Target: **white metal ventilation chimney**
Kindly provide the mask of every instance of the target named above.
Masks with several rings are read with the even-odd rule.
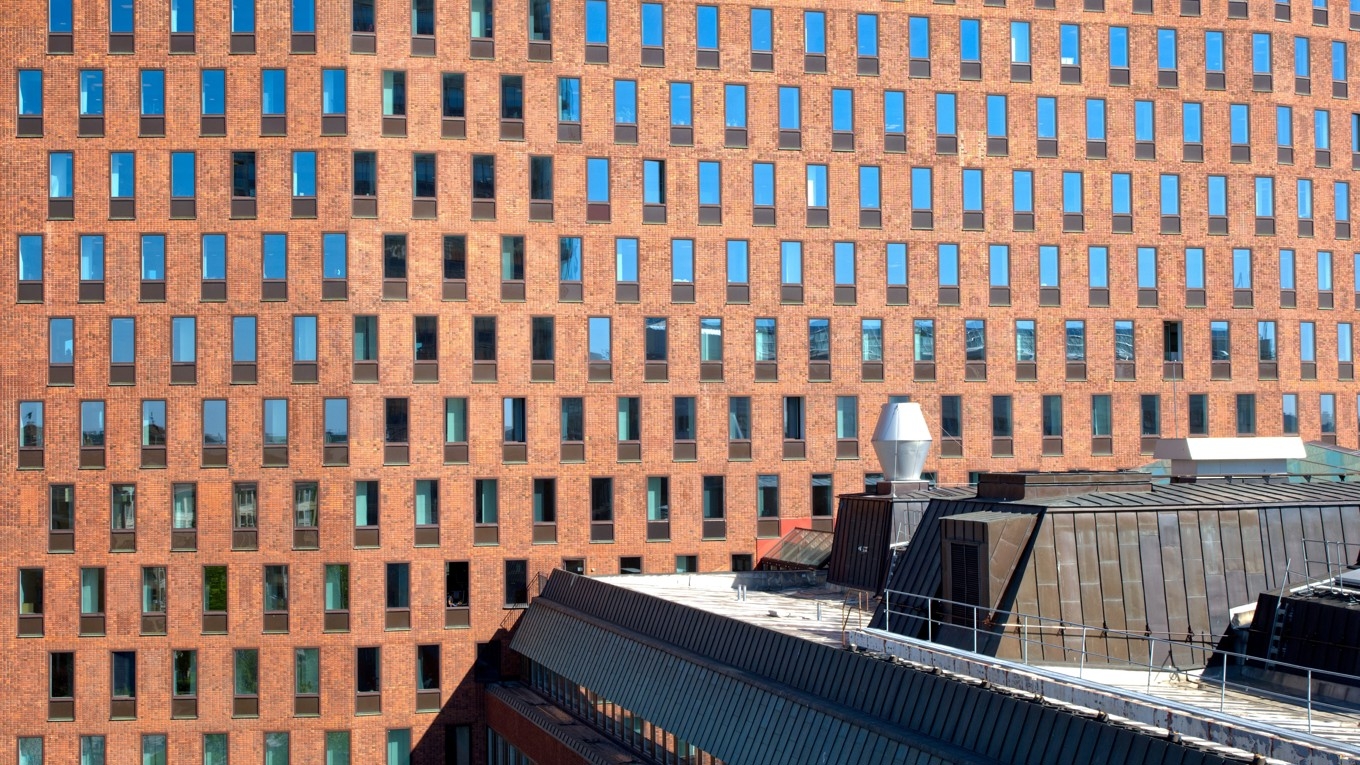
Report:
[[[873,436],[872,443],[882,468],[884,479],[879,485],[879,493],[898,494],[900,490],[915,490],[926,487],[921,480],[921,474],[933,440],[919,403],[890,403],[883,405]]]

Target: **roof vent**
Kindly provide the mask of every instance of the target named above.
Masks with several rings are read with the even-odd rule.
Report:
[[[885,482],[892,484],[921,482],[921,474],[933,440],[919,403],[889,403],[883,405],[873,436],[872,443],[876,454],[880,462]]]
[[[1249,438],[1197,438],[1161,439],[1156,445],[1153,456],[1157,459],[1170,460],[1171,476],[1180,477],[1222,475],[1258,475],[1281,474],[1288,472],[1287,460],[1306,458],[1306,450],[1300,437],[1253,437]]]

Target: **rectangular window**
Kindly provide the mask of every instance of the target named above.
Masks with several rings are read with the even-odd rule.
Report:
[[[933,362],[935,358],[935,332],[934,319],[914,319],[913,327],[914,361],[919,362]]]
[[[795,86],[780,86],[778,90],[778,120],[780,130],[796,131],[801,129],[800,89]],[[671,111],[674,112],[674,105]]]
[[[202,116],[221,116],[225,114],[226,102],[226,73],[224,69],[203,69],[200,73],[200,108]],[[184,3],[189,0],[179,0]]]

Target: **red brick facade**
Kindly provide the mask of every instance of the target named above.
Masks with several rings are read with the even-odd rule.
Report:
[[[315,55],[289,54],[289,3],[257,0],[256,54],[229,56],[228,3],[199,2],[194,55],[170,54],[166,3],[137,2],[135,55],[109,55],[107,3],[74,0],[74,55],[49,54],[44,3],[11,3],[0,31],[10,66],[0,74],[0,143],[8,173],[0,198],[7,213],[0,252],[8,362],[0,373],[1,603],[16,603],[18,567],[45,569],[45,639],[18,638],[13,606],[0,610],[0,639],[14,668],[0,706],[0,761],[14,761],[15,736],[46,736],[47,762],[75,762],[79,735],[107,735],[111,762],[128,762],[141,733],[168,733],[172,762],[197,762],[200,733],[230,731],[232,762],[261,762],[264,731],[291,730],[293,762],[318,761],[323,730],[353,730],[353,762],[380,762],[387,728],[413,728],[417,762],[442,762],[443,724],[477,723],[481,698],[470,675],[478,643],[498,639],[517,613],[503,608],[503,559],[529,559],[531,573],[584,557],[588,572],[616,573],[621,556],[643,556],[645,571],[673,571],[676,555],[697,555],[700,570],[728,569],[732,554],[756,553],[756,475],[779,474],[783,521],[809,517],[811,474],[833,474],[835,492],[857,491],[877,466],[869,441],[879,405],[895,394],[921,401],[937,435],[940,395],[963,395],[962,459],[933,457],[929,466],[947,484],[980,470],[1134,467],[1149,460],[1140,437],[1139,396],[1161,394],[1161,434],[1185,434],[1186,394],[1208,393],[1210,435],[1234,435],[1236,394],[1256,393],[1257,434],[1281,433],[1281,393],[1298,393],[1300,435],[1320,437],[1319,394],[1335,394],[1337,441],[1357,446],[1356,387],[1339,370],[1336,323],[1355,321],[1350,243],[1333,239],[1332,182],[1353,182],[1350,100],[1330,97],[1330,41],[1356,41],[1343,6],[1333,7],[1328,26],[1309,26],[1311,8],[1296,2],[1292,24],[1275,21],[1276,6],[1253,0],[1247,21],[1230,19],[1221,0],[1193,18],[1167,0],[1143,16],[1119,1],[1097,14],[1065,0],[1057,8],[827,2],[827,74],[804,75],[802,8],[774,8],[773,72],[751,72],[748,5],[720,5],[720,68],[696,69],[694,7],[666,4],[665,68],[641,67],[637,6],[610,4],[609,65],[585,64],[582,1],[553,3],[551,62],[526,61],[525,3],[498,4],[495,60],[469,60],[467,3],[437,1],[437,56],[410,56],[410,10],[404,2],[377,0],[377,55],[351,55],[347,3],[319,4]],[[76,652],[75,722],[44,722],[47,652]],[[109,721],[109,650],[138,651],[137,721]],[[231,717],[232,648],[261,649],[260,718]],[[292,648],[321,647],[321,717],[292,716]],[[140,567],[169,567],[168,636],[139,635]],[[201,566],[230,565],[229,635],[201,635]],[[290,491],[294,480],[320,481],[320,550],[293,550]],[[107,566],[107,637],[78,637],[80,567]],[[49,484],[75,484],[75,555],[50,554],[45,537]],[[382,716],[354,716],[354,647],[382,645]],[[171,650],[198,649],[198,719],[170,720]],[[442,644],[443,713],[415,713],[414,645]],[[167,468],[140,469],[139,409],[142,399],[168,401]],[[201,468],[200,402],[229,400],[229,468]],[[50,220],[43,192],[49,151],[74,152],[74,220]],[[380,385],[352,382],[352,315],[380,316]],[[290,632],[262,635],[262,565],[290,566]],[[259,483],[259,551],[232,551],[231,486],[243,480]],[[138,485],[136,553],[109,552],[109,485]],[[350,564],[351,632],[322,632],[323,565]],[[353,547],[353,481],[382,481],[381,547]],[[444,630],[443,562],[471,561],[471,629]],[[108,152],[136,152],[136,220],[109,220]],[[109,317],[137,318],[136,385],[109,386]],[[260,69],[288,68],[287,136],[260,136]],[[197,552],[170,552],[171,483],[198,484]],[[231,384],[231,316],[258,316],[258,384]],[[502,396],[528,400],[528,464],[503,464],[498,422]],[[262,468],[261,399],[288,398],[288,467]],[[227,70],[227,136],[200,136],[199,69]],[[138,137],[138,70],[165,69],[165,137]],[[321,300],[321,233],[348,232],[348,300]],[[383,465],[383,397],[410,398],[410,465]],[[384,630],[384,563],[411,563],[411,631]],[[18,470],[18,401],[45,402],[44,470]],[[288,233],[288,300],[261,301],[261,234]],[[349,466],[322,466],[322,400],[349,398]],[[48,318],[74,317],[74,386],[47,385]],[[106,401],[106,469],[79,469],[80,401]],[[196,217],[170,219],[169,151],[197,152]],[[200,301],[200,235],[227,234],[227,301]],[[413,482],[441,480],[440,547],[414,548]],[[16,137],[17,69],[44,70],[42,137]],[[378,152],[378,218],[351,218],[351,152]],[[167,235],[166,300],[140,301],[139,234]],[[555,223],[528,221],[528,156],[555,157]],[[44,236],[43,302],[16,302],[17,237]],[[197,316],[196,384],[170,385],[171,317]],[[347,135],[321,136],[320,69],[347,69]],[[500,479],[499,545],[473,546],[473,479]],[[80,69],[105,70],[104,137],[77,137]],[[292,316],[318,316],[318,384],[292,383]],[[317,152],[317,217],[291,217],[290,151]],[[497,271],[501,235],[526,237],[526,300],[502,301]],[[105,301],[78,302],[80,235],[105,235]],[[587,461],[559,462],[559,397],[585,398]],[[586,317],[613,317],[613,382],[587,382]],[[438,219],[412,219],[411,153],[438,155]],[[439,382],[413,383],[412,317],[438,316]],[[440,73],[466,73],[466,140],[440,138]],[[382,234],[409,236],[409,300],[383,299]],[[257,217],[231,218],[231,152],[257,152]],[[443,464],[443,398],[469,399],[469,464]],[[556,316],[555,383],[530,382],[530,316]],[[472,382],[472,316],[498,317],[497,383]],[[467,235],[467,301],[441,299],[441,236]],[[616,461],[616,397],[642,397],[642,462]],[[643,225],[642,159],[668,161],[668,226]],[[524,76],[525,141],[498,138],[499,75]],[[614,543],[590,543],[589,477],[615,476]],[[407,74],[407,137],[382,135],[382,71],[401,68]],[[532,478],[557,478],[557,544],[532,544]],[[611,223],[586,222],[585,158],[611,158]],[[471,220],[471,154],[496,155],[496,220]],[[777,164],[777,227],[752,226],[751,162]],[[696,161],[722,161],[722,225],[698,225]],[[672,398],[697,397],[697,462],[672,461]],[[727,396],[752,397],[753,460],[728,461]],[[694,82],[693,147],[670,145],[667,82]],[[747,83],[749,148],[724,148],[723,83]],[[986,231],[962,231],[959,167],[986,170]],[[781,397],[806,396],[807,460],[782,460]],[[702,475],[726,475],[726,539],[701,540]],[[639,238],[639,302],[615,302],[614,238]],[[669,318],[669,379],[644,382],[644,318]],[[646,477],[670,475],[670,541],[646,541]],[[672,303],[669,251],[675,237],[695,240],[695,302]],[[726,301],[724,247],[730,238],[750,241],[750,303]],[[778,382],[755,382],[753,320],[779,318]],[[1040,457],[1040,400],[1045,393],[1065,396],[1065,456]],[[802,150],[779,150],[777,86],[802,86]],[[582,302],[559,301],[558,237],[583,238]],[[637,80],[638,143],[614,143],[613,79]],[[581,78],[582,141],[558,141],[557,78]],[[933,92],[958,92],[959,155],[936,155]],[[859,228],[856,166],[882,167],[882,228]],[[699,320],[723,318],[723,382],[699,381]],[[832,151],[830,89],[855,89],[855,152]],[[855,13],[879,14],[880,77],[856,75]],[[829,165],[829,227],[806,227],[805,163]],[[1013,232],[1010,175],[1016,167],[1035,171],[1035,232]],[[831,318],[831,382],[808,382],[808,318]],[[1014,458],[993,458],[988,416],[993,395],[1014,396]],[[884,381],[862,383],[859,326],[862,318],[883,319]],[[1008,22],[1021,16],[1033,23],[1032,83],[1011,82]],[[779,241],[803,240],[804,302],[781,303]],[[1181,99],[1204,103],[1204,163],[1180,163]],[[931,16],[931,78],[907,78],[908,16]],[[910,167],[934,167],[934,230],[911,228]],[[1086,159],[1082,100],[1107,98],[1109,160]],[[835,396],[858,396],[860,459],[837,459]],[[936,242],[960,244],[959,306],[937,305]],[[1061,172],[1085,171],[1085,233],[1062,232]],[[912,319],[936,319],[937,380],[914,380]],[[982,19],[981,82],[959,82],[959,18]],[[855,303],[833,304],[833,242],[857,242]],[[906,153],[884,152],[883,89],[906,91]],[[963,320],[987,319],[987,379],[965,382]],[[1037,321],[1038,381],[1016,382],[1013,320]],[[1009,96],[1009,156],[987,156],[985,94]],[[1110,246],[1110,308],[1088,306],[1086,246]],[[1155,100],[1158,162],[1134,160],[1133,100]],[[1253,235],[1252,177],[1275,175],[1277,236]],[[1182,235],[1159,234],[1158,173],[1180,172]],[[1257,320],[1278,321],[1279,380],[1258,381],[1253,338]],[[1109,172],[1133,174],[1133,234],[1111,233]],[[1106,25],[1129,27],[1131,87],[1108,86]],[[887,305],[885,243],[908,243],[909,304]],[[1062,247],[1061,307],[1039,306],[1039,245]],[[1036,157],[1035,96],[1058,98],[1058,158]],[[1082,84],[1059,84],[1059,24],[1082,27]],[[1229,161],[1228,104],[1251,104],[1252,163]],[[1157,87],[1156,28],[1179,29],[1179,88]],[[1090,395],[1112,395],[1112,455],[1091,456]],[[1232,379],[1210,381],[1209,321],[1231,321]],[[1064,379],[1064,321],[1086,320],[1086,380]],[[1158,307],[1138,307],[1135,247],[1158,247]],[[1185,307],[1184,248],[1205,247],[1207,308]],[[1233,307],[1231,248],[1253,249],[1254,310]],[[1228,176],[1228,236],[1208,235],[1205,176]],[[1136,378],[1114,380],[1113,321],[1135,321]],[[1204,29],[1226,33],[1226,90],[1205,90]],[[1010,305],[991,304],[987,245],[1010,244]],[[1273,34],[1273,92],[1252,92],[1251,33]],[[1184,380],[1163,379],[1163,321],[1184,322]],[[1315,181],[1317,238],[1295,235],[1295,178]],[[1276,165],[1274,105],[1294,106],[1295,165]],[[1297,308],[1281,308],[1276,268],[1281,247],[1297,252]],[[1312,96],[1294,92],[1293,36],[1312,37]],[[1314,162],[1312,108],[1331,110],[1331,168]],[[1334,252],[1334,310],[1318,308],[1316,251]],[[1316,321],[1316,380],[1301,378],[1299,321]]]

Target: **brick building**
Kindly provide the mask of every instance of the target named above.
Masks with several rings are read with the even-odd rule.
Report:
[[[362,762],[462,762],[486,753],[479,682],[515,663],[499,649],[541,574],[559,565],[583,573],[739,569],[793,525],[830,526],[835,494],[856,491],[877,467],[867,443],[879,405],[898,395],[923,403],[940,452],[928,466],[941,483],[963,483],[976,471],[1141,465],[1159,435],[1284,434],[1357,446],[1352,323],[1360,286],[1351,248],[1351,176],[1360,163],[1360,120],[1348,103],[1354,17],[1343,7],[1234,2],[1036,3],[723,5],[393,0],[49,0],[8,4],[0,32],[9,60],[0,80],[0,146],[8,168],[1,256],[9,362],[0,373],[3,522],[0,631],[13,671],[0,704],[0,761],[95,762],[168,755],[171,761],[316,762],[324,750]]]

